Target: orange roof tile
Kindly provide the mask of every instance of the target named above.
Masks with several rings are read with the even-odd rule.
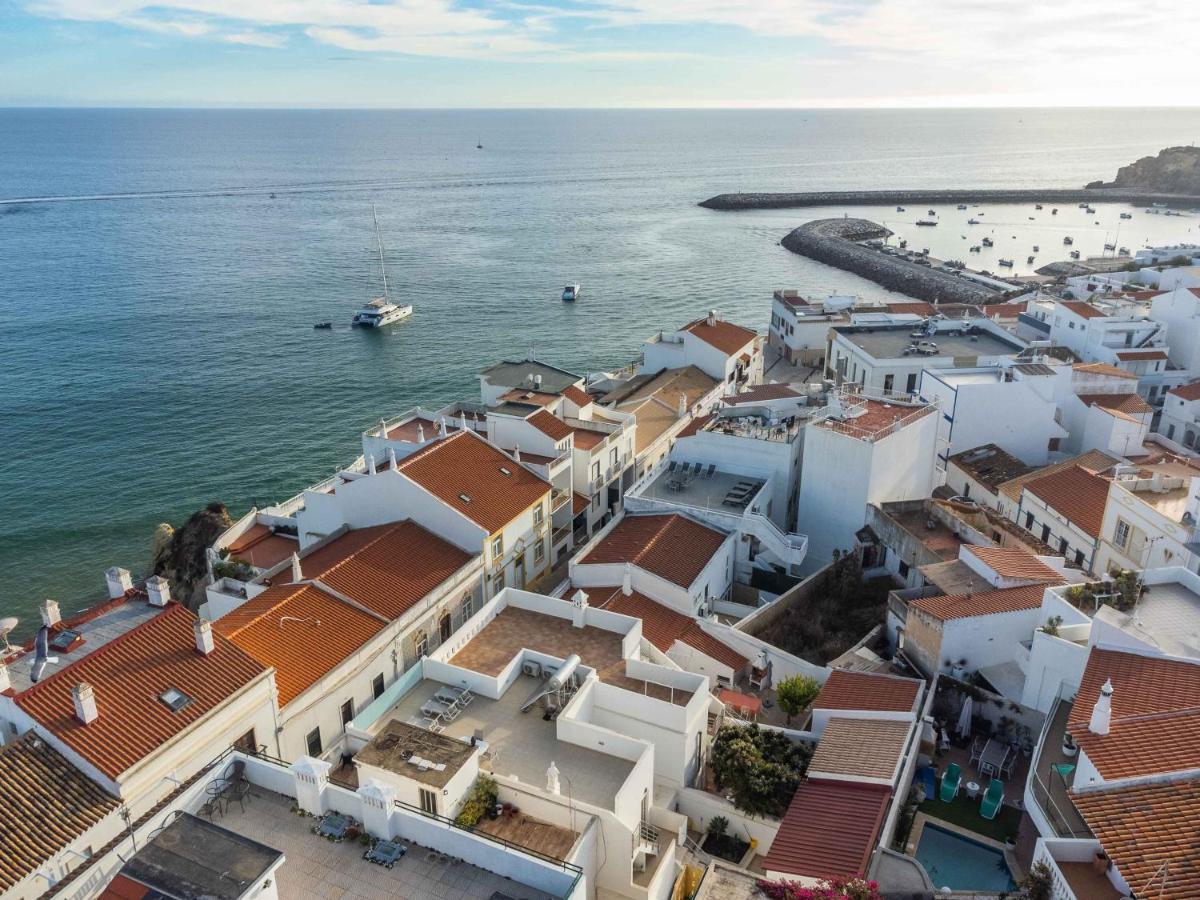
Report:
[[[499,399],[503,401],[509,401],[544,407],[556,402],[559,395],[555,394],[522,388],[514,388],[501,395]]]
[[[572,499],[572,515],[578,515],[586,510],[590,506],[590,501],[588,497],[577,492],[573,492]]]
[[[574,445],[577,449],[588,450],[592,449],[601,443],[610,435],[606,432],[580,427],[569,428],[574,435]]]
[[[1120,461],[1116,458],[1097,450],[1093,450],[1049,466],[1033,470],[1004,482],[999,488],[1000,492],[1014,501],[1019,501],[1025,484],[1035,479],[1076,466],[1093,473],[1105,472]]]
[[[809,765],[809,773],[833,776],[837,775],[892,779],[906,747],[912,723],[903,720],[864,719],[832,716],[825,726]]]
[[[914,314],[924,316],[932,315],[936,310],[929,302],[917,301],[915,302],[889,302],[885,305],[891,313],[902,314]]]
[[[627,514],[578,564],[630,563],[680,586],[690,587],[726,540],[726,535],[678,514],[634,515]]]
[[[788,385],[780,383],[770,383],[761,385],[741,393],[729,395],[721,399],[726,403],[732,405],[738,405],[773,400],[798,398],[802,395]]]
[[[679,439],[691,436],[697,433],[715,417],[715,413],[710,413],[705,415],[693,417],[684,428],[680,430],[676,437]]]
[[[545,410],[540,410],[526,420],[544,434],[556,441],[562,440],[572,433],[572,429],[562,420]]]
[[[274,667],[280,707],[285,706],[315,684],[387,626],[386,620],[363,611],[310,584],[273,586],[214,623],[214,629],[265,665]]]
[[[1178,397],[1186,401],[1191,401],[1200,400],[1200,381],[1196,381],[1191,383],[1173,388],[1167,393]]]
[[[267,525],[255,524],[227,546],[230,559],[241,559],[260,569],[268,569],[287,558],[300,548],[297,539],[273,533]]]
[[[301,559],[301,574],[304,580],[318,581],[329,588],[388,620],[397,619],[469,562],[472,556],[410,520],[396,523],[352,530],[309,553]],[[273,585],[283,585],[292,582],[289,566],[271,579]]]
[[[471,431],[460,431],[407,457],[397,465],[398,471],[453,508],[491,533],[496,532],[551,491],[550,484],[514,462],[504,453]],[[511,474],[505,475],[502,469],[507,469]],[[550,415],[542,411],[538,415]]]
[[[205,656],[196,649],[193,629],[196,618],[187,608],[173,602],[160,614],[41,681],[16,697],[17,705],[105,775],[115,779],[269,671],[264,666],[219,634],[214,634],[214,651]],[[99,717],[87,726],[75,718],[72,688],[83,681],[93,686]],[[170,687],[186,693],[192,702],[173,712],[158,696]]]
[[[1073,371],[1137,380],[1138,375],[1108,364],[1096,362],[1090,363],[1077,363],[1072,366]]]
[[[909,605],[942,621],[1038,609],[1041,605],[1045,589],[1043,583],[1009,588],[988,590],[970,594],[944,595],[914,599]]]
[[[1060,301],[1061,305],[1073,313],[1085,319],[1100,318],[1108,317],[1105,313],[1088,303],[1083,301]]]
[[[762,864],[765,871],[815,878],[836,878],[864,875],[876,842],[892,792],[888,787],[813,779],[801,784],[793,797],[769,852]]]
[[[1160,349],[1146,350],[1118,351],[1115,356],[1120,360],[1125,361],[1148,360],[1160,359],[1164,360],[1168,358],[1167,351]]]
[[[696,620],[671,609],[636,591],[627,596],[617,587],[606,598],[599,595],[608,588],[592,588],[587,590],[598,597],[594,605],[616,613],[640,619],[643,625],[643,636],[662,652],[667,653],[677,639],[709,657],[728,666],[736,672],[745,667],[749,660],[703,630]]]
[[[848,392],[842,399],[847,407],[861,407],[861,414],[820,420],[815,423],[818,427],[827,428],[862,440],[882,438],[934,412],[935,407],[931,404],[911,403],[902,404],[897,401],[884,401]]]
[[[1068,721],[1068,729],[1084,752],[1106,780],[1167,773],[1200,768],[1200,664],[1092,648]],[[1110,679],[1113,685],[1111,726],[1108,736],[1095,735],[1087,729],[1091,714],[1104,682]]]
[[[1058,583],[1063,581],[1063,577],[1048,565],[1021,547],[995,547],[968,545],[964,549],[1004,578],[1010,578]]]
[[[1074,804],[1135,896],[1179,900],[1200,896],[1200,856],[1197,852],[1197,837],[1200,833],[1200,779],[1191,779],[1093,791],[1073,795]]]
[[[583,390],[579,387],[575,385],[571,385],[562,391],[562,396],[570,400],[577,406],[581,408],[585,407],[593,402],[591,397]]]
[[[1152,413],[1154,409],[1135,393],[1124,393],[1122,394],[1081,394],[1077,395],[1080,400],[1089,407],[1094,405],[1106,409],[1132,415]]]
[[[833,669],[813,704],[813,708],[872,711],[914,712],[921,683],[917,680],[894,676]]]
[[[1092,537],[1099,537],[1109,490],[1109,481],[1078,466],[1073,466],[1057,472],[1030,480],[1024,485],[1024,489],[1041,500],[1050,508]]]
[[[687,331],[729,356],[741,352],[746,344],[756,339],[757,332],[718,318],[715,319],[712,325],[707,324],[707,317],[702,317],[684,326],[682,330]]]

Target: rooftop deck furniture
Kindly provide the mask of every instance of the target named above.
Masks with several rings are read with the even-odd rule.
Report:
[[[990,739],[985,746],[979,760],[978,768],[981,775],[999,776],[1003,767],[1010,752],[1009,746],[1000,741]]]
[[[970,748],[969,760],[969,764],[973,765],[979,762],[984,749],[986,745],[986,741],[981,737],[976,737],[973,742]]]
[[[717,467],[716,464],[710,464],[707,470],[703,476],[707,479],[711,479],[715,472]]]
[[[951,763],[943,774],[940,787],[940,799],[944,802],[951,802],[957,795],[961,782],[961,767],[956,763]]]
[[[990,782],[981,804],[980,813],[983,818],[990,820],[994,819],[998,813],[1004,797],[1004,783],[994,777]]]
[[[727,689],[721,689],[717,695],[719,700],[734,711],[736,715],[749,721],[755,721],[762,706],[762,701],[758,698]]]
[[[374,864],[381,865],[390,870],[408,851],[407,846],[393,840],[378,840],[363,855],[363,859]]]

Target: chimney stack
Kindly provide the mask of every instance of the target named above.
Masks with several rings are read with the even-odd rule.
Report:
[[[447,424],[445,416],[441,416],[439,421],[438,436],[442,438],[447,437]]]
[[[629,563],[625,563],[621,589],[624,596],[629,597],[632,593],[632,565]]]
[[[49,627],[53,627],[61,622],[61,616],[58,602],[48,598],[42,601],[40,608],[41,619],[44,626]]]
[[[368,474],[373,475],[377,474],[375,459],[374,454],[367,454],[366,459]]]
[[[211,623],[207,620],[201,619],[197,619],[194,625],[195,642],[197,650],[202,654],[207,656],[211,654],[215,648],[214,640]]]
[[[303,578],[303,574],[300,560],[297,553],[293,552],[291,556],[291,578],[293,583],[299,583]]]
[[[688,403],[686,393],[681,392],[679,396],[678,411],[678,417],[682,418],[686,416],[688,408]]]
[[[586,623],[586,612],[588,608],[588,601],[586,593],[578,589],[572,598],[572,603],[573,609],[572,614],[573,626],[577,628],[583,628]]]
[[[2,661],[0,661],[0,694],[8,690],[11,686],[11,681],[7,665]]]
[[[465,411],[460,411],[461,430],[466,431],[468,428],[468,423],[467,416]]]
[[[146,580],[146,587],[150,605],[158,607],[165,607],[171,599],[170,594],[170,588],[168,580],[161,576],[156,575]]]
[[[716,310],[709,310],[706,321],[706,323],[709,327],[716,325]]]
[[[388,431],[385,419],[381,418],[380,423],[380,437],[387,439]]]
[[[131,574],[128,570],[114,566],[105,572],[110,600],[122,597],[133,586]]]
[[[1102,686],[1100,696],[1093,708],[1088,727],[1088,731],[1101,736],[1109,734],[1112,714],[1111,701],[1113,690],[1111,678]]]
[[[516,462],[519,463],[521,462],[520,448],[519,443],[514,446],[513,457]]]
[[[98,709],[92,685],[82,682],[72,688],[72,693],[75,715],[80,722],[86,725],[98,719]]]
[[[394,447],[388,447],[387,455],[389,464],[392,471],[397,471],[397,463]]]
[[[419,420],[418,422],[416,435],[418,443],[423,443],[425,440],[425,436],[423,426]]]

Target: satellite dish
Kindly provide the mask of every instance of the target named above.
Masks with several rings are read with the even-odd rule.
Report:
[[[16,617],[5,617],[0,620],[0,642],[2,642],[2,650],[6,652],[11,649],[8,639],[8,635],[16,628],[20,620]]]
[[[49,627],[44,625],[40,628],[35,641],[35,658],[32,664],[30,678],[32,683],[38,683],[48,664],[59,662],[58,657],[49,657]]]

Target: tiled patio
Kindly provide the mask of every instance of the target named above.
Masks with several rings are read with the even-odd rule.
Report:
[[[311,832],[314,820],[291,812],[292,800],[256,787],[244,812],[234,807],[224,817],[216,816],[215,824],[283,851],[287,861],[278,871],[278,895],[289,900],[354,900],[384,897],[416,900],[488,900],[498,892],[518,900],[552,900],[550,895],[460,861],[452,861],[410,843],[408,854],[390,870],[362,860],[363,847],[353,840],[337,844],[318,837]]]
[[[1034,796],[1060,837],[1089,838],[1093,836],[1071,799],[1069,789],[1074,773],[1067,777],[1066,782],[1052,767],[1056,764],[1078,765],[1078,756],[1069,759],[1062,753],[1062,741],[1073,704],[1065,701],[1058,704],[1039,755],[1035,760],[1037,779],[1034,785]]]

